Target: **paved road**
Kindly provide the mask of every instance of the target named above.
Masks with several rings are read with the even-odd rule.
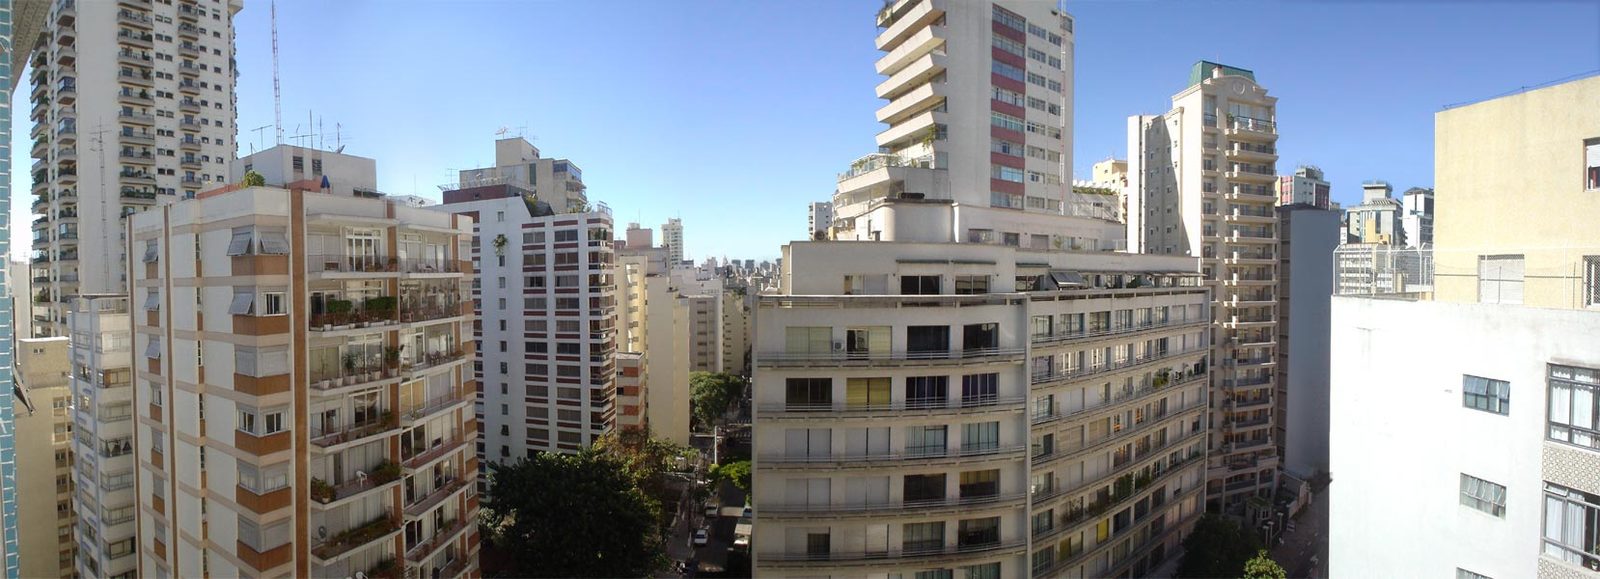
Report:
[[[692,559],[698,562],[699,571],[719,572],[725,569],[729,548],[732,544],[735,526],[744,506],[745,493],[730,483],[724,482],[717,490],[717,504],[723,505],[717,516],[707,517],[705,513],[705,504],[693,501],[691,497],[683,501],[674,521],[672,536],[667,540],[667,553],[675,561],[687,561]],[[695,529],[706,528],[710,531],[708,544],[700,547],[692,545],[692,535]],[[668,571],[656,574],[658,578],[679,577],[675,572]]]
[[[1314,496],[1313,502],[1294,519],[1295,531],[1285,531],[1282,537],[1283,543],[1273,547],[1271,555],[1286,571],[1289,577],[1318,579],[1325,576],[1325,567],[1328,556],[1328,534],[1329,496],[1328,489],[1324,488]],[[1314,556],[1317,560],[1318,565],[1311,564]]]

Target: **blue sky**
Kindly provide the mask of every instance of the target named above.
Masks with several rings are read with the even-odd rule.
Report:
[[[655,227],[669,217],[682,217],[689,255],[774,258],[781,244],[804,235],[806,203],[830,196],[836,173],[873,148],[875,98],[873,1],[547,1],[282,0],[278,9],[285,135],[317,132],[306,119],[313,113],[330,148],[337,123],[349,153],[377,158],[381,190],[434,197],[457,169],[491,164],[494,133],[503,126],[531,137],[545,156],[572,158],[583,170],[591,198],[609,203],[619,220]],[[1067,4],[1077,20],[1075,174],[1086,177],[1093,161],[1126,153],[1126,116],[1165,111],[1198,58],[1255,70],[1258,80],[1279,98],[1281,172],[1309,162],[1325,169],[1338,202],[1358,198],[1361,179],[1386,178],[1398,189],[1432,183],[1432,115],[1443,107],[1600,68],[1600,4],[1589,2],[1257,2],[1087,1]],[[268,1],[247,0],[238,20],[240,155],[272,140],[273,107]],[[29,194],[26,85],[14,108],[13,238],[19,254],[27,254]],[[1254,33],[1217,34],[1200,27],[1227,20]]]

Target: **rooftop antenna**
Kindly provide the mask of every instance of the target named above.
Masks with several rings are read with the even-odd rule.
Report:
[[[265,129],[275,126],[271,124],[267,124],[251,130],[257,134],[258,141],[262,142],[262,148],[265,148],[262,140],[264,136],[262,132]],[[256,143],[251,143],[252,148],[251,152],[253,155],[256,151]]]
[[[280,83],[278,38],[277,34],[275,0],[270,4],[271,20],[271,30],[273,65],[273,82],[276,132],[276,145],[282,145],[284,141],[283,127],[281,112],[281,92]]]

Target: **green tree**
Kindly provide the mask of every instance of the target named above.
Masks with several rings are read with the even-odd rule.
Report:
[[[744,491],[749,492],[751,488],[751,463],[746,460],[741,460],[713,466],[709,472],[712,478],[717,480],[726,479],[731,480],[735,486]]]
[[[676,469],[679,457],[687,457],[692,451],[686,447],[669,441],[651,437],[649,430],[630,428],[607,434],[596,440],[593,446],[594,452],[605,455],[620,464],[623,470],[646,495],[663,504],[674,501],[677,494],[669,487],[668,473]]]
[[[722,373],[695,372],[690,375],[691,395],[691,407],[693,418],[703,428],[709,428],[719,422],[733,403],[745,396],[746,379],[732,374]]]
[[[1270,557],[1265,549],[1260,549],[1256,556],[1245,563],[1244,570],[1244,579],[1287,579],[1287,572]]]
[[[1183,578],[1208,578],[1236,576],[1250,558],[1260,547],[1256,538],[1231,519],[1212,513],[1206,513],[1196,524],[1195,528],[1184,541],[1185,552],[1176,575]]]
[[[640,490],[617,458],[590,450],[574,456],[544,453],[506,465],[490,463],[489,487],[481,516],[487,547],[498,553],[486,554],[485,559],[502,562],[504,567],[491,570],[506,577],[642,577],[666,567],[663,542],[657,523],[660,504]]]
[[[244,175],[242,183],[244,187],[252,187],[265,186],[265,178],[259,173],[253,170],[249,170]]]

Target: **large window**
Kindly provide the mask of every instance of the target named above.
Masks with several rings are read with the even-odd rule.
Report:
[[[941,520],[936,522],[914,523],[905,524],[903,528],[903,551],[907,553],[934,551],[942,550],[944,543],[944,524]]]
[[[984,323],[982,324],[966,324],[963,329],[963,347],[965,351],[970,352],[986,350],[994,350],[998,348],[998,323]]]
[[[1549,394],[1548,437],[1552,440],[1587,448],[1600,449],[1600,370],[1557,365],[1551,365],[1549,370],[1548,385]]]
[[[1520,305],[1523,299],[1524,259],[1523,255],[1493,255],[1479,257],[1479,303],[1488,303]]]
[[[1505,517],[1506,503],[1506,487],[1462,473],[1460,477],[1460,502],[1464,505],[1501,518]]]
[[[963,425],[963,434],[962,447],[964,451],[969,452],[998,449],[999,422],[993,420],[992,422],[972,423]]]
[[[906,429],[906,453],[911,456],[932,455],[944,455],[947,447],[947,426],[940,425],[938,426],[911,426]]]
[[[992,497],[998,495],[1000,471],[996,469],[962,472],[960,476],[960,496],[965,499],[980,497]]]
[[[785,350],[787,354],[796,355],[814,356],[831,354],[831,327],[789,327],[785,329],[786,346]]]
[[[962,406],[975,406],[993,404],[997,402],[997,391],[998,373],[986,373],[966,375],[962,378]]]
[[[949,340],[950,328],[946,326],[907,326],[907,351],[916,357],[925,358],[936,357],[949,351]]]
[[[905,276],[901,276],[901,294],[908,295],[937,295],[941,293],[940,286],[940,276],[934,275],[926,275],[922,276],[914,275],[909,275]]]
[[[831,378],[788,378],[786,382],[786,403],[789,410],[793,411],[797,410],[806,411],[826,410],[831,408]]]
[[[1021,82],[1025,80],[1026,74],[1021,68],[1008,64],[999,60],[992,60],[992,72],[1004,77]]]
[[[941,408],[946,406],[948,399],[948,376],[917,376],[905,378],[905,401],[908,408],[918,409],[923,408]]]
[[[997,179],[1010,182],[1021,183],[1025,181],[1025,170],[997,164],[991,166],[991,177]]]
[[[1600,534],[1600,496],[1546,482],[1544,490],[1544,506],[1543,553],[1592,570],[1600,571],[1600,546],[1596,543]]]
[[[1505,381],[1466,375],[1463,381],[1463,403],[1465,407],[1502,415],[1507,415],[1509,411],[1509,383]]]
[[[987,517],[985,518],[961,520],[958,526],[958,545],[963,547],[998,544],[1000,538],[999,533],[1000,517]]]
[[[986,294],[989,290],[989,276],[985,275],[974,275],[970,276],[962,275],[955,276],[955,293],[959,295],[969,295]]]
[[[886,407],[891,403],[891,378],[848,378],[846,386],[846,403],[848,407],[853,408]]]
[[[824,428],[814,429],[803,429],[786,429],[786,456],[790,458],[826,458],[831,456],[831,429]]]
[[[946,497],[945,474],[922,474],[920,475],[905,475],[903,482],[903,500],[908,503],[913,503],[921,501],[940,501]]]

